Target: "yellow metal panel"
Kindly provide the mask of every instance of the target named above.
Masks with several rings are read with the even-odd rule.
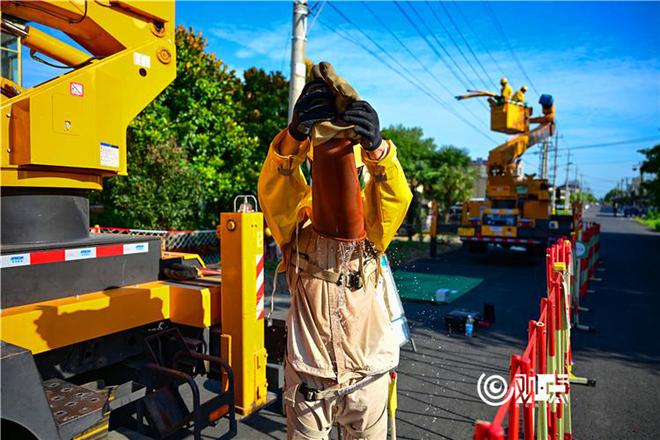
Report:
[[[220,285],[213,287],[206,287],[202,285],[183,283],[166,283],[170,288],[170,320],[175,323],[187,325],[199,328],[206,328],[217,322],[213,322],[213,316],[219,317],[219,311],[213,308],[212,296],[220,296]],[[220,304],[215,303],[216,307]]]
[[[511,134],[521,134],[527,132],[529,127],[528,118],[531,109],[518,104],[508,103],[491,106],[491,130],[493,131]]]
[[[483,225],[481,229],[481,233],[483,236],[496,237],[517,237],[517,228],[509,226],[491,226]]]
[[[1,177],[2,182],[2,186],[38,187],[59,188],[73,188],[95,190],[102,190],[102,177],[97,175],[89,174],[81,174],[62,172],[55,172],[39,170],[32,170],[28,171],[15,169],[3,169]]]
[[[86,3],[86,18],[81,23],[74,25],[45,13],[39,8],[22,8],[11,2],[3,2],[3,11],[24,19],[61,29],[99,59],[45,83],[26,90],[14,98],[2,99],[0,109],[3,116],[0,120],[2,134],[0,141],[1,178],[3,186],[46,186],[43,181],[34,181],[28,173],[23,179],[8,178],[17,171],[28,172],[37,167],[52,173],[50,186],[89,189],[89,175],[93,175],[99,183],[103,175],[126,174],[126,129],[131,120],[173,80],[176,74],[174,35],[174,2],[123,2],[133,8],[134,14],[127,14],[91,1]],[[62,14],[75,14],[79,8],[72,10],[68,2],[43,2],[43,6]],[[164,21],[162,32],[154,28],[151,22],[154,16]],[[81,175],[78,179],[63,178],[61,173]]]
[[[161,254],[161,259],[173,259],[180,258],[184,260],[195,260],[199,263],[201,268],[206,268],[206,264],[200,256],[199,254],[188,253],[178,252],[166,251]]]
[[[258,368],[260,364],[256,362],[255,356],[260,358],[264,352],[264,319],[258,315],[258,295],[263,293],[263,277],[259,278],[257,270],[260,261],[263,268],[263,215],[259,213],[222,213],[220,226],[222,275],[221,316],[222,333],[231,337],[231,363],[235,376],[235,395],[237,410],[246,416],[265,404],[267,395],[263,392],[266,383],[265,368]]]
[[[545,200],[526,200],[523,206],[523,217],[527,219],[548,219],[550,216],[550,206],[549,201]]]
[[[35,354],[76,343],[168,318],[170,313],[169,286],[160,282],[152,282],[129,287],[125,287],[5,309],[0,314],[0,325],[3,340],[32,351]]]
[[[457,231],[458,235],[461,236],[474,236],[475,232],[475,229],[473,228],[459,227]]]

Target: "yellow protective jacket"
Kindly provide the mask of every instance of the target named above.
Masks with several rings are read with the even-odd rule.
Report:
[[[508,84],[506,84],[501,87],[501,95],[504,100],[509,100],[513,92],[513,91],[510,85]]]
[[[302,143],[297,155],[279,155],[279,147],[287,132],[285,128],[274,138],[271,144],[259,178],[258,187],[258,197],[268,225],[277,244],[282,250],[291,241],[297,225],[302,222],[312,218],[312,191],[303,174],[300,166],[305,160],[310,145],[308,140]],[[378,161],[368,158],[366,154],[362,154],[362,160],[371,175],[362,193],[363,199],[367,237],[374,245],[377,251],[384,252],[395,235],[405,216],[412,197],[402,168],[397,158],[395,145],[391,141],[387,141],[389,145],[388,153]]]
[[[512,94],[511,101],[515,102],[524,103],[525,101],[525,94],[521,90],[517,90],[513,95]]]

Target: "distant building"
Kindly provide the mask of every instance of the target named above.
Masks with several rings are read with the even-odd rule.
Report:
[[[487,161],[481,158],[477,158],[470,163],[475,172],[472,193],[472,198],[485,198],[486,194],[487,176]]]

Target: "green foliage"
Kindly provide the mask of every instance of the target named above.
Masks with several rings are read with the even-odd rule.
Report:
[[[200,207],[203,200],[199,176],[187,159],[185,151],[172,140],[157,144],[146,143],[143,148],[128,149],[129,175],[110,179],[106,183],[104,193],[96,194],[92,201],[104,205],[104,211],[92,218],[94,224],[139,228],[176,229],[186,229],[199,219]],[[187,193],[181,193],[184,188]],[[105,195],[110,200],[104,200]]]
[[[650,204],[656,208],[660,208],[660,143],[651,148],[639,151],[646,156],[645,160],[642,165],[640,171],[645,174],[650,176],[646,178],[642,186],[642,190],[647,194]]]
[[[409,128],[399,124],[391,126],[380,131],[384,138],[392,140],[397,147],[399,160],[404,170],[413,194],[413,199],[406,217],[406,228],[410,240],[415,232],[421,232],[424,213],[420,203],[421,196],[418,192],[418,187],[428,187],[431,169],[430,161],[436,147],[433,138],[423,138],[423,130],[418,127]]]
[[[640,218],[636,218],[639,222],[660,233],[660,211],[656,210],[649,210],[644,216]]]
[[[274,136],[287,125],[288,111],[288,80],[279,72],[266,73],[264,70],[253,67],[245,71],[242,98],[245,127],[248,132],[257,137],[259,146],[259,161],[262,162],[265,158],[269,145]]]
[[[434,140],[431,138],[423,138],[423,130],[418,127],[407,128],[402,125],[396,125],[383,129],[382,134],[384,138],[391,139],[397,147],[398,151],[398,157],[409,181],[412,189],[422,185],[428,184],[432,170],[431,159],[434,154],[436,147]]]
[[[409,128],[398,125],[388,127],[382,131],[384,137],[393,140],[398,149],[398,156],[404,170],[412,188],[422,187],[424,197],[429,200],[437,200],[440,211],[448,215],[450,209],[454,204],[462,202],[470,197],[474,178],[474,171],[471,165],[471,159],[466,151],[453,146],[444,146],[438,149],[432,138],[424,138],[422,129],[418,127]]]
[[[440,212],[444,213],[445,218],[445,222],[448,222],[450,208],[454,205],[462,202],[470,198],[475,176],[475,172],[471,165],[471,160],[466,150],[451,146],[442,146],[434,155],[432,159],[432,164],[433,168],[431,184],[428,192],[430,196],[437,200]]]
[[[107,179],[103,193],[93,196],[93,202],[104,205],[104,213],[92,221],[113,226],[178,229],[214,228],[221,211],[230,209],[234,196],[243,193],[256,193],[257,179],[269,140],[286,122],[286,92],[289,86],[280,73],[268,74],[255,68],[245,72],[245,84],[214,55],[206,52],[206,39],[200,34],[180,26],[176,29],[177,63],[177,77],[130,125],[128,131],[128,153],[129,175]]]
[[[626,196],[625,192],[618,188],[613,188],[604,196],[604,200],[606,203],[613,204],[615,203],[620,204],[624,203]]]
[[[598,200],[596,196],[591,193],[587,192],[578,192],[576,193],[571,193],[570,195],[570,199],[571,203],[578,201],[586,202],[590,203],[594,203]]]

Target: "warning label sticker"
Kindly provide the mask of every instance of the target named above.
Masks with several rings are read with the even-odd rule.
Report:
[[[100,162],[101,166],[119,168],[119,147],[117,146],[102,142],[100,145]]]
[[[150,60],[150,56],[136,52],[134,52],[133,57],[134,64],[141,67],[150,68],[151,64]]]
[[[74,82],[70,82],[70,93],[72,96],[76,96],[83,97],[84,95],[84,87],[82,83]]]

